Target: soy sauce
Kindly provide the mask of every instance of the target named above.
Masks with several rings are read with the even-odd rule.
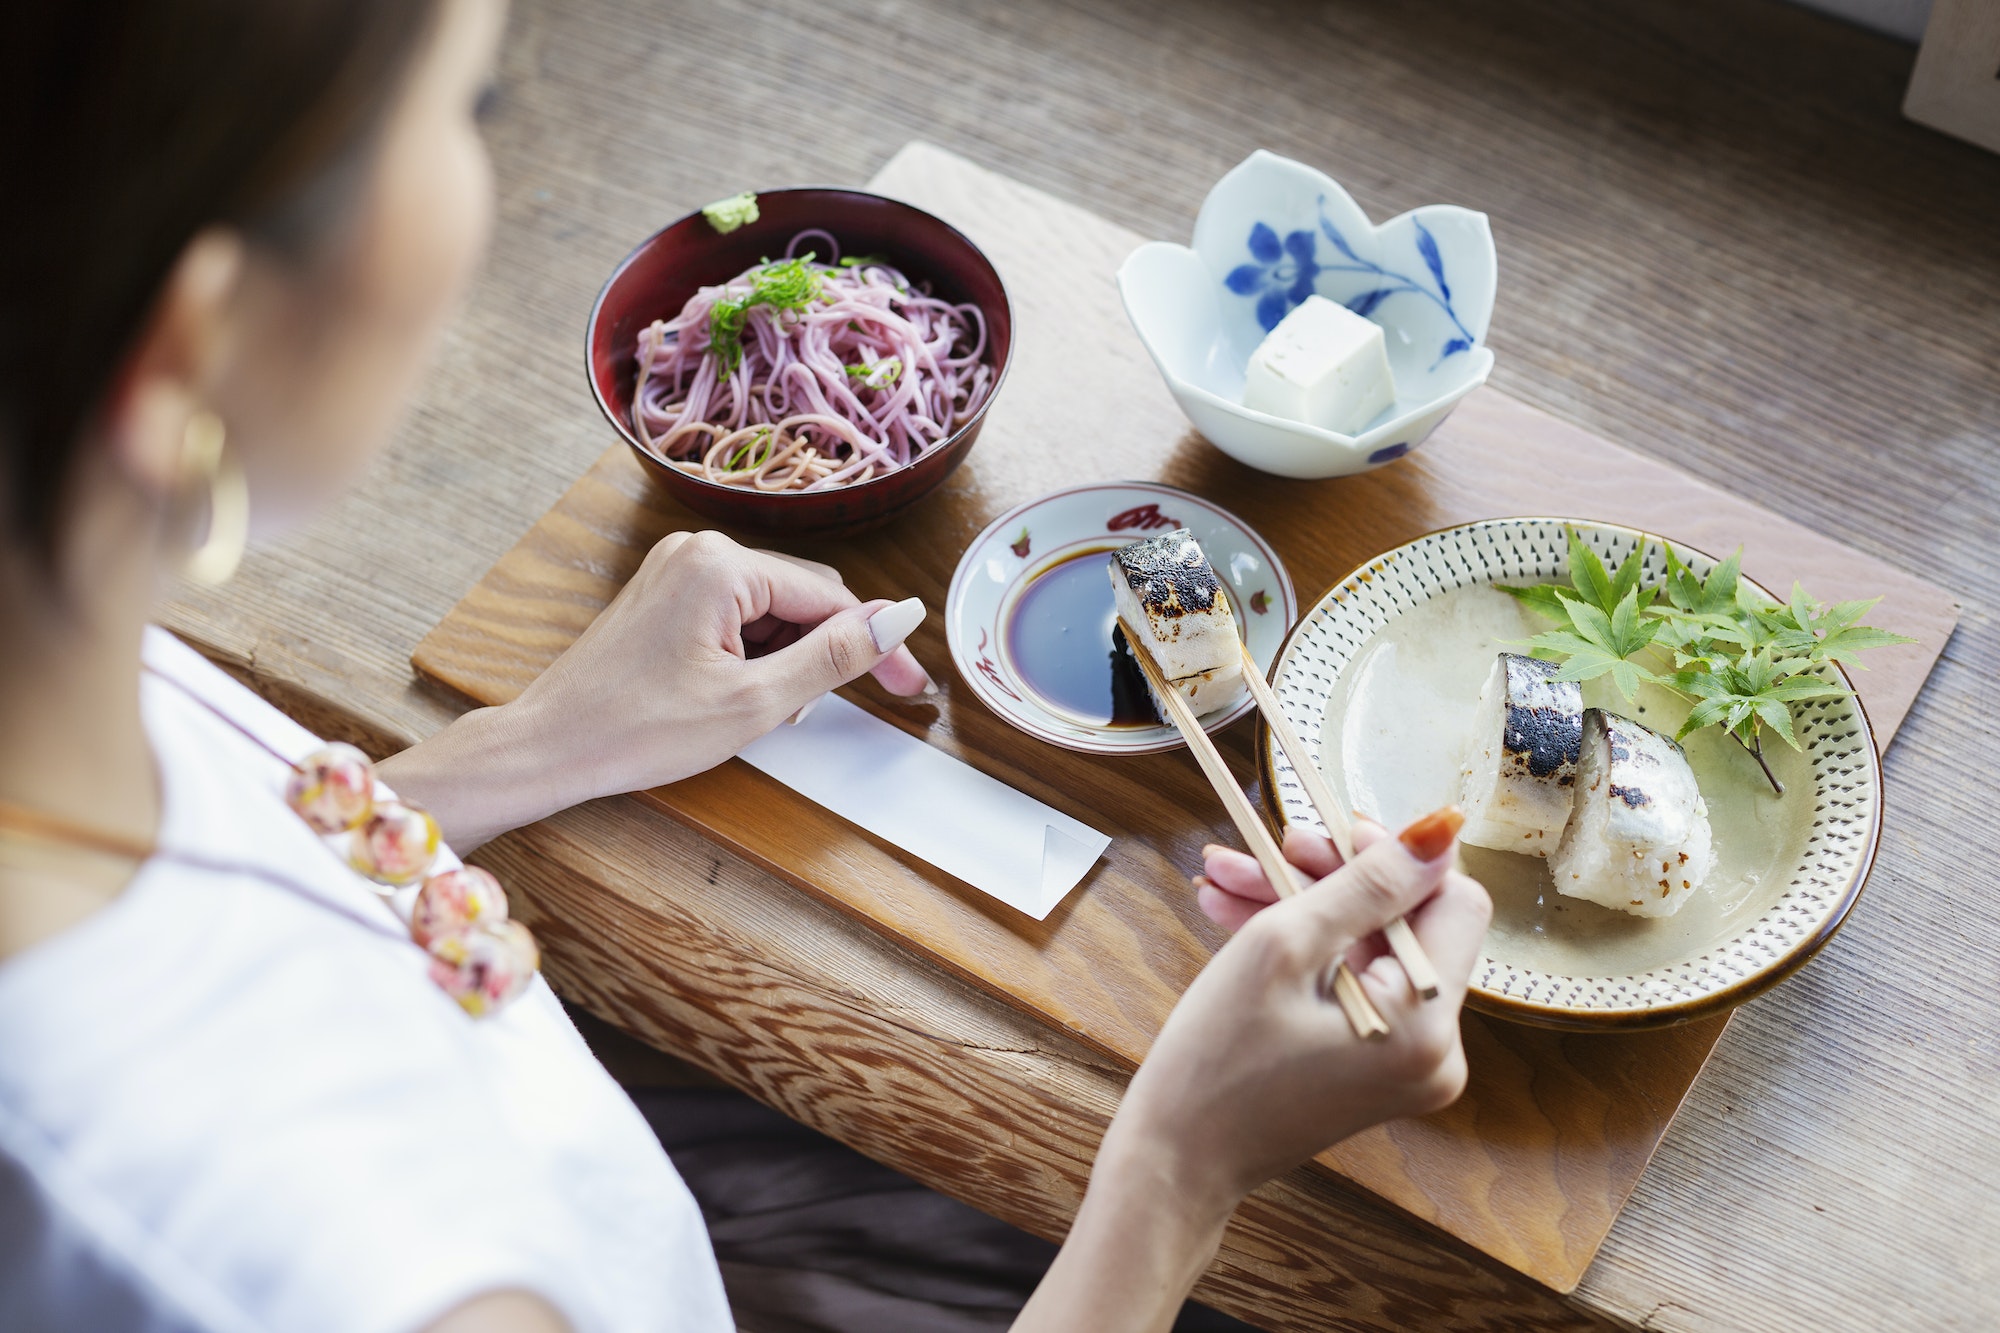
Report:
[[[1007,628],[1008,650],[1015,671],[1047,704],[1092,726],[1133,727],[1157,725],[1163,721],[1117,623],[1115,599],[1106,567],[1113,545],[1072,555],[1042,572],[1020,595]]]

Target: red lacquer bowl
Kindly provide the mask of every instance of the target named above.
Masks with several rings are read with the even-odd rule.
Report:
[[[587,325],[586,368],[598,405],[644,465],[676,499],[698,513],[739,529],[791,536],[839,536],[883,524],[940,485],[968,454],[1003,383],[1011,354],[1012,308],[1000,276],[981,251],[955,228],[908,204],[859,190],[810,187],[760,192],[758,221],[721,235],[700,212],[690,213],[649,238],[619,265],[598,296]],[[781,257],[794,234],[817,227],[835,236],[842,255],[879,255],[945,300],[977,303],[987,324],[987,352],[996,370],[993,391],[960,430],[907,466],[858,484],[819,492],[764,492],[714,483],[671,466],[642,444],[630,419],[638,333],[655,319],[673,317],[701,287],[719,284],[765,259]]]

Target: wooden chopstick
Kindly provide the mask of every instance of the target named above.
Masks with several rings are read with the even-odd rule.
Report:
[[[1186,700],[1169,685],[1146,645],[1121,617],[1119,622],[1133,654],[1197,760],[1267,878],[1281,897],[1291,897],[1303,887],[1304,874],[1285,860],[1274,837],[1237,784],[1213,742],[1200,725]],[[1344,960],[1335,967],[1334,996],[1357,1035],[1367,1040],[1386,1037],[1390,1029]]]
[[[1246,645],[1242,645],[1245,680],[1257,705],[1344,862],[1353,860],[1352,823],[1343,805],[1334,796],[1319,767],[1284,714],[1277,699]],[[1384,928],[1384,935],[1419,996],[1426,1001],[1437,997],[1441,986],[1434,965],[1405,919],[1398,916]]]

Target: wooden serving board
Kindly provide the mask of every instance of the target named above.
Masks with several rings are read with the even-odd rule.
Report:
[[[1774,588],[1803,576],[1823,598],[1886,595],[1876,621],[1918,637],[1916,646],[1880,652],[1861,688],[1880,737],[1893,735],[1954,626],[1958,607],[1947,593],[1747,502],[1488,389],[1472,395],[1411,458],[1359,478],[1303,483],[1260,475],[1217,452],[1187,426],[1126,323],[1111,274],[1141,237],[927,144],[909,144],[869,184],[951,220],[983,247],[1007,280],[1016,307],[1016,363],[979,444],[945,488],[888,528],[847,541],[789,547],[837,566],[862,597],[919,596],[939,610],[956,561],[982,526],[1005,508],[1064,484],[1127,478],[1155,479],[1208,496],[1253,522],[1286,560],[1306,606],[1366,558],[1429,531],[1470,519],[1519,514],[1587,516],[1641,527],[1714,552],[1746,544],[1745,569]],[[846,693],[892,723],[1114,836],[1105,858],[1046,922],[1034,922],[860,831],[739,761],[639,798],[1129,1066],[1140,1061],[1176,998],[1224,938],[1195,908],[1188,884],[1204,843],[1235,838],[1211,792],[1185,753],[1107,760],[1058,750],[1020,734],[980,705],[951,669],[939,614],[910,643],[944,689],[938,701],[901,702],[864,681]],[[1322,1155],[1322,1165],[1558,1291],[1574,1288],[1727,1022],[1725,1017],[1654,1034],[1565,1036],[1466,1015],[1471,1087],[1447,1112],[1368,1131]],[[652,485],[620,442],[612,447],[419,645],[419,670],[485,704],[511,700],[581,633],[666,532],[705,525]],[[1219,738],[1238,775],[1254,784],[1250,723]]]

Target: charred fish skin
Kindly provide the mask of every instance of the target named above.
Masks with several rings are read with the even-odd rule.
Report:
[[[1190,529],[1178,528],[1167,533],[1122,547],[1113,554],[1144,614],[1171,622],[1190,614],[1208,613],[1223,587]]]
[[[1608,762],[1605,774],[1611,813],[1610,831],[1618,837],[1681,841],[1697,812],[1706,817],[1704,805],[1683,748],[1677,742],[1639,722],[1607,710],[1590,709],[1584,721],[1601,732]]]
[[[1556,663],[1518,654],[1501,654],[1507,685],[1507,711],[1503,745],[1503,762],[1511,768],[1565,787],[1573,784],[1581,755],[1583,711],[1579,684],[1555,679],[1561,667]]]
[[[1557,679],[1558,665],[1521,654],[1500,653],[1482,693],[1474,746],[1463,772],[1461,802],[1468,816],[1460,839],[1470,844],[1546,857],[1553,851],[1570,817],[1582,748],[1583,709],[1579,684]]]
[[[1243,695],[1241,642],[1227,593],[1192,532],[1183,527],[1118,549],[1107,563],[1118,615],[1144,643],[1172,687],[1187,699],[1198,716],[1235,704]]]
[[[1148,641],[1164,674],[1172,679],[1222,667],[1235,652],[1235,626],[1222,585],[1192,532],[1182,528],[1123,547],[1112,554],[1112,580],[1120,611]]]
[[[1576,809],[1551,864],[1552,877],[1558,892],[1638,916],[1672,916],[1703,883],[1713,866],[1713,844],[1706,806],[1683,749],[1671,739],[1634,720],[1603,710],[1586,710]]]

